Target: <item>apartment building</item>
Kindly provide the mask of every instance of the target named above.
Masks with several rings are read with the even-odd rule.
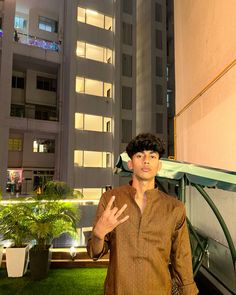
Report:
[[[0,57],[0,130],[1,134],[0,149],[0,186],[4,194],[6,189],[8,194],[14,194],[20,188],[20,193],[28,194],[51,178],[63,180],[75,189],[81,191],[86,199],[98,199],[107,186],[118,185],[128,181],[113,175],[113,168],[119,154],[124,150],[127,143],[137,132],[149,131],[157,134],[167,141],[166,70],[166,1],[105,0],[101,1],[92,0],[42,1],[15,0],[11,1],[0,1]]]

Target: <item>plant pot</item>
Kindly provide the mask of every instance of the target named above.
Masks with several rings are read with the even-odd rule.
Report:
[[[31,279],[34,280],[40,280],[45,278],[48,276],[48,272],[50,267],[51,259],[52,254],[50,246],[46,249],[39,249],[36,247],[31,248],[30,251],[29,258],[30,256],[30,269]]]
[[[25,273],[27,270],[29,259],[29,245],[25,246],[27,247],[21,248],[6,248],[6,265],[7,269],[8,277],[22,277]]]

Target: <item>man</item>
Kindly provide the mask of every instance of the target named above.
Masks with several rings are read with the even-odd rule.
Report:
[[[105,295],[171,295],[171,282],[170,267],[181,295],[196,295],[198,291],[193,279],[190,246],[184,205],[175,198],[165,194],[155,187],[155,177],[161,166],[159,159],[164,153],[164,149],[162,141],[154,135],[146,133],[137,136],[128,144],[126,151],[130,158],[128,166],[133,172],[131,184],[106,191],[102,196],[99,204],[91,238],[88,243],[88,252],[93,259],[98,259],[110,250],[110,260],[105,285]]]

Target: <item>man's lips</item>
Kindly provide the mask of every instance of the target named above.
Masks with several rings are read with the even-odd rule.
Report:
[[[144,172],[148,172],[152,169],[148,168],[142,168],[141,170]]]

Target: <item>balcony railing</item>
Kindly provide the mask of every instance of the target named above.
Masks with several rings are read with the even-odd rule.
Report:
[[[28,34],[20,33],[16,31],[14,33],[14,41],[17,42],[24,44],[26,44],[32,46],[39,47],[44,49],[58,52],[60,49],[60,42],[57,42],[39,38],[35,36],[32,36]]]
[[[45,106],[31,105],[23,105],[11,104],[11,115],[12,117],[29,118],[39,120],[54,121],[58,121],[58,113],[57,108],[49,107]]]

